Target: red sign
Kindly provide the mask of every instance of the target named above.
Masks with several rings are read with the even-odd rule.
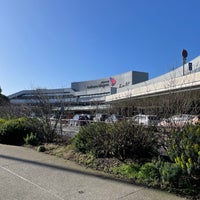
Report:
[[[114,78],[110,77],[110,82],[113,87],[116,83],[116,80]]]

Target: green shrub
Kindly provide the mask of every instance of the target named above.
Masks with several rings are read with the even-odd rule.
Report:
[[[159,171],[155,164],[153,163],[145,163],[140,169],[140,170],[138,174],[138,180],[141,182],[146,184],[156,186],[154,185],[159,185],[160,175]]]
[[[0,118],[0,126],[6,122],[6,119]]]
[[[159,143],[157,137],[151,129],[145,128],[140,126],[136,126],[129,122],[123,122],[119,123],[111,124],[100,123],[96,123],[83,127],[75,137],[73,143],[78,151],[85,153],[92,153],[96,157],[115,157],[121,160],[128,159],[126,158],[135,159],[150,159],[153,157],[158,155]]]
[[[135,179],[137,178],[140,167],[138,164],[122,164],[121,166],[113,168],[112,171],[118,174],[120,174],[127,177],[131,179]]]
[[[24,138],[25,144],[29,145],[27,144],[29,144],[34,146],[38,144],[39,140],[38,142],[37,134],[34,134],[32,131],[30,134],[26,134],[28,135]]]
[[[40,127],[32,122],[32,121],[30,122],[31,119],[23,118],[19,118],[15,119],[10,119],[6,120],[2,119],[0,121],[0,143],[16,145],[20,145],[24,144],[24,139],[27,135],[28,134],[32,132],[36,132],[40,129],[37,128]]]
[[[169,162],[165,162],[157,161],[155,165],[156,165],[159,170],[160,176],[160,187],[166,189],[170,191],[173,191],[181,194],[188,195],[195,195],[198,193],[199,189],[195,186],[191,184],[191,180],[185,175],[180,166],[175,163]]]
[[[160,181],[161,187],[167,188],[168,187],[172,188],[175,187],[181,187],[179,186],[183,184],[182,183],[183,179],[182,172],[181,168],[177,164],[169,162],[158,161],[154,163],[158,170],[159,170],[160,176]]]
[[[38,145],[37,151],[40,152],[45,152],[46,149],[44,145],[40,145],[39,147]]]
[[[1,143],[12,144],[23,144],[23,139],[26,135],[27,134],[25,124],[25,119],[21,118],[17,119],[13,119],[7,120],[3,123],[1,124],[0,129],[0,141]]]
[[[113,125],[113,129],[111,129],[112,138],[112,142],[114,146],[114,153],[115,157],[116,157],[123,160],[124,159],[141,159],[139,160],[146,159],[150,159],[150,161],[153,157],[158,155],[158,151],[160,144],[159,145],[158,135],[155,134],[154,129],[151,128],[153,127],[135,126],[134,123],[133,123],[125,121],[124,122],[115,124]]]
[[[110,140],[108,137],[110,136],[109,131],[108,133],[109,127],[109,125],[104,123],[95,123],[81,128],[79,132],[75,137],[73,141],[74,146],[76,147],[78,151],[85,153],[91,153],[97,157],[109,157],[112,151],[110,148],[112,148],[111,144],[109,144]]]
[[[200,179],[200,126],[199,124],[197,125],[189,125],[185,127],[181,130],[177,131],[176,130],[171,133],[171,136],[168,141],[168,151],[167,151],[169,155],[172,160],[173,161],[182,168],[183,172],[187,173],[191,178]]]

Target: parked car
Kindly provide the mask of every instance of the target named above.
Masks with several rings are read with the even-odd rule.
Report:
[[[125,117],[121,115],[112,114],[112,115],[108,117],[105,121],[105,122],[109,123],[113,123],[118,122],[126,119],[125,118]]]
[[[179,115],[175,115],[169,118],[165,119],[162,120],[159,124],[159,126],[164,127],[182,127],[186,125],[187,124],[194,124],[199,123],[199,117],[197,115],[181,114]]]
[[[76,114],[76,116],[75,114],[71,120],[70,118],[70,126],[74,126],[72,125],[77,126],[81,126],[85,125],[89,123],[89,118],[87,114]]]
[[[97,113],[93,119],[94,123],[95,122],[105,121],[110,115],[106,113]]]
[[[91,124],[94,120],[95,115],[88,115],[89,121]]]
[[[51,121],[55,121],[58,120],[57,116],[55,115],[51,115],[50,119]]]
[[[149,125],[156,126],[157,126],[159,122],[159,117],[156,115],[151,115],[139,114],[135,116],[131,119],[137,124],[140,125],[151,126]]]

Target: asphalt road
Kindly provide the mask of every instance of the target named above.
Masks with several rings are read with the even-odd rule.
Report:
[[[48,155],[34,151],[34,150],[22,147],[2,145],[0,143],[0,200],[162,200],[182,200],[184,199],[168,193],[150,189],[143,187],[123,182],[107,176],[102,173],[92,170],[84,168],[70,161],[67,161],[57,157]]]

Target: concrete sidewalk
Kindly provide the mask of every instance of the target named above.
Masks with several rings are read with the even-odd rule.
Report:
[[[182,200],[184,199],[168,193],[139,186],[123,182],[110,177],[105,176],[103,173],[93,170],[84,168],[70,161],[63,160],[63,159],[37,152],[31,149],[21,147],[5,145],[0,145],[0,200],[31,200],[35,199],[40,200],[120,200],[176,200]]]

